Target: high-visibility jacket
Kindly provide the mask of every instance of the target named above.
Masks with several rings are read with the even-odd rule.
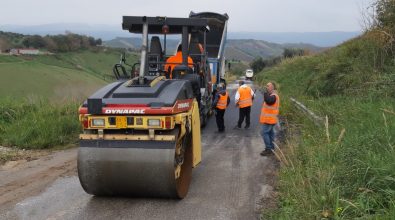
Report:
[[[245,87],[240,87],[238,90],[240,97],[238,102],[239,108],[243,108],[247,107],[252,106],[252,101],[251,88],[247,86]]]
[[[169,71],[170,77],[171,80],[172,78],[172,73],[175,66],[180,65],[181,65],[183,60],[182,59],[182,52],[180,51],[179,50],[176,54],[176,55],[170,57],[166,60],[165,71]],[[193,61],[191,57],[189,55],[188,58],[188,65],[189,67],[193,67]]]
[[[271,94],[275,96],[276,96],[276,100],[274,104],[273,105],[269,105],[264,102],[262,106],[260,118],[260,123],[263,124],[275,124],[278,122],[278,118],[280,101],[279,96],[275,93]]]
[[[227,106],[228,94],[226,91],[224,95],[220,94],[219,93],[219,98],[217,103],[216,108],[224,110],[222,109],[226,109]]]

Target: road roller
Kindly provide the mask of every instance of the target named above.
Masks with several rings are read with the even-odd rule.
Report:
[[[79,119],[83,128],[79,138],[78,165],[78,177],[83,188],[87,193],[98,196],[164,197],[182,199],[187,195],[192,175],[192,169],[201,162],[201,109],[210,108],[211,98],[209,89],[211,77],[205,51],[205,33],[209,31],[207,18],[180,18],[164,17],[124,16],[122,28],[132,33],[142,35],[141,58],[138,63],[128,64],[122,55],[121,61],[114,66],[113,71],[116,81],[100,89],[88,98],[79,109]],[[171,73],[164,67],[168,64],[166,45],[167,35],[179,35],[182,52],[182,60],[178,63],[171,63],[174,67]],[[200,49],[195,54],[189,53],[198,45]],[[194,35],[201,36],[200,42],[193,39]],[[189,57],[193,57],[193,64],[188,62]]]

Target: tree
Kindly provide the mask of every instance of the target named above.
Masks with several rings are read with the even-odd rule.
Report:
[[[102,45],[102,40],[103,39],[99,38],[95,41],[95,46],[100,45]]]
[[[66,42],[67,42],[69,46],[69,50],[71,51],[75,51],[81,49],[82,47],[81,42],[82,36],[75,34],[74,34],[71,33],[66,35]]]
[[[307,54],[304,49],[296,48],[285,48],[283,52],[283,57],[286,58],[291,58],[297,56],[302,56],[306,54]]]
[[[44,40],[46,45],[46,49],[51,52],[56,52],[58,49],[58,47],[54,40],[48,35],[44,37]]]
[[[26,47],[40,48],[44,48],[46,46],[45,41],[42,36],[36,35],[32,35],[34,36],[28,36],[23,40],[22,44]]]
[[[87,38],[89,39],[89,42],[90,46],[95,46],[96,44],[96,42],[94,38],[92,37]]]
[[[11,49],[11,45],[9,41],[6,38],[0,37],[0,52],[4,52],[10,49]]]
[[[260,58],[257,58],[250,63],[250,65],[254,72],[257,73],[264,69],[266,65],[263,59],[261,58],[263,57],[258,57]]]
[[[68,42],[64,35],[54,35],[56,36],[51,36],[51,38],[57,46],[56,47],[56,52],[66,52],[70,51],[68,44]]]

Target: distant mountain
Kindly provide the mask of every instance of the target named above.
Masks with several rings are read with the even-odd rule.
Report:
[[[115,37],[117,38],[111,40],[105,41],[103,42],[103,46],[111,47],[116,48],[123,48],[128,49],[139,50],[141,47],[142,42],[141,38],[135,37]],[[169,38],[171,39],[167,39],[167,49],[166,47],[167,54],[173,54],[177,47],[179,43],[179,40],[173,39]],[[162,43],[162,48],[164,45],[163,40]]]
[[[126,38],[128,37],[116,37],[116,38],[111,40],[105,41],[103,42],[103,46],[111,47],[116,48],[122,48],[138,50],[141,46],[141,38],[136,38],[132,37]]]
[[[298,48],[307,49],[313,52],[318,52],[325,48],[315,46],[310,44],[281,44],[271,43],[266,41],[249,39],[240,39],[236,40],[228,39],[225,49],[225,55],[227,59],[232,59],[246,61],[250,62],[257,57],[261,57],[265,58],[278,56],[282,55],[284,48]],[[141,46],[141,38],[130,37],[128,38],[118,37],[114,39],[109,41],[104,41],[103,45],[110,47],[121,48],[128,48],[136,50],[139,50]],[[167,39],[167,54],[170,54],[174,52],[179,41],[174,39]]]
[[[290,43],[302,43],[311,44],[323,47],[331,47],[339,44],[347,40],[358,36],[360,32],[277,32],[228,32],[228,39],[249,39],[262,40],[279,44]],[[117,37],[131,37],[133,35],[121,29],[121,21],[119,25],[106,25],[94,24],[94,25],[75,23],[60,23],[30,26],[16,25],[0,25],[0,30],[5,31],[26,34],[36,34],[40,35],[55,34],[64,34],[66,30],[75,33],[88,35],[108,41]]]
[[[261,40],[247,39],[240,39],[236,40],[230,39],[227,42],[225,49],[225,55],[227,59],[232,59],[246,61],[251,61],[255,58],[260,57],[265,58],[281,56],[285,48],[294,48],[305,49],[310,51],[314,53],[319,52],[327,48],[319,47],[311,44],[299,43],[278,44]]]
[[[225,54],[228,59],[235,59],[239,60],[250,61],[257,57],[263,57],[265,58],[270,57],[277,56],[281,55],[284,49],[282,45],[273,43],[265,42],[267,41],[248,39],[249,40],[241,39],[236,40],[228,40],[226,46]]]
[[[291,43],[304,43],[316,45],[322,47],[332,47],[342,43],[357,36],[361,34],[361,32],[333,32],[228,32],[228,39],[251,39],[262,40],[276,43],[280,44]]]

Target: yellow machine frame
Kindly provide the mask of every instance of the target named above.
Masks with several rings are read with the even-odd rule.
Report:
[[[129,125],[125,128],[132,128],[138,130],[148,130],[148,134],[105,134],[104,129],[120,129],[115,125],[110,125],[108,122],[110,117],[127,117],[129,116],[99,115],[84,115],[79,117],[82,124],[85,119],[89,121],[93,119],[100,118],[104,119],[105,123],[104,126],[100,126],[94,127],[89,125],[88,129],[84,129],[84,133],[78,137],[82,140],[93,140],[97,139],[108,140],[117,140],[140,141],[175,141],[179,142],[186,134],[189,126],[189,130],[192,134],[192,139],[191,144],[193,155],[193,167],[196,167],[201,161],[201,141],[200,120],[198,104],[194,99],[192,107],[189,111],[173,115],[156,116],[134,115],[135,118],[141,118],[143,124],[139,125]],[[148,126],[148,119],[158,119],[163,123],[167,118],[171,117],[171,123],[169,128],[164,128],[160,126]],[[180,128],[179,134],[163,135],[155,134],[155,130],[163,131],[164,130],[173,130],[176,126]],[[97,134],[91,134],[89,130],[97,129]],[[181,153],[177,144],[176,153]],[[178,135],[178,140],[175,139]]]

